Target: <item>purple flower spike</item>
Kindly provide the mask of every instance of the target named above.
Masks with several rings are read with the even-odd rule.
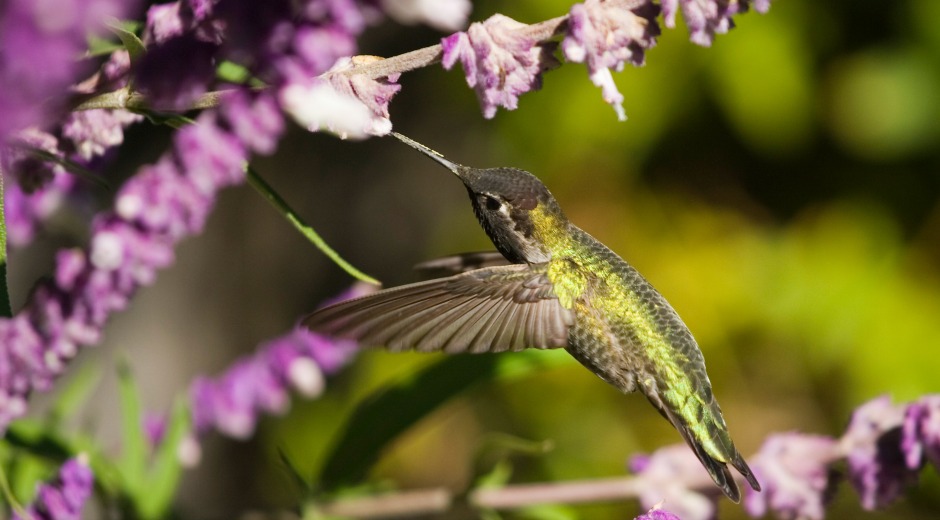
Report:
[[[32,0],[8,0],[0,3],[0,144],[5,144],[15,132],[31,126],[44,127],[54,119],[68,95],[68,86],[77,79],[85,65],[76,59],[86,48],[86,36],[101,29],[103,20],[121,17],[125,10],[131,10],[136,2],[113,0],[64,0],[53,2],[43,2]]]
[[[519,95],[541,88],[541,73],[554,65],[554,59],[548,51],[533,39],[522,34],[520,30],[527,25],[497,13],[482,23],[473,23],[466,32],[459,32],[442,39],[443,53],[442,64],[449,71],[459,59],[462,64],[468,86],[475,89],[486,119],[494,117],[498,106],[512,111],[517,108]]]
[[[25,516],[13,514],[13,520],[80,520],[85,502],[90,498],[93,490],[94,477],[84,456],[67,460],[61,467],[57,476],[52,482],[41,484],[38,489],[34,503],[27,508]]]
[[[923,397],[908,406],[904,416],[902,431],[902,446],[907,467],[912,470],[919,470],[925,459],[930,461],[936,468],[940,470],[940,394],[931,394]]]
[[[636,66],[644,65],[645,50],[653,47],[660,32],[656,19],[659,9],[651,3],[631,11],[599,0],[588,0],[581,4],[573,5],[570,12],[567,35],[562,43],[562,51],[569,62],[586,63],[593,83],[602,89],[604,101],[613,106],[620,120],[625,120],[626,116],[622,106],[623,98],[613,81],[610,70],[622,71],[625,63],[629,62]]]
[[[684,520],[712,520],[717,512],[715,500],[693,490],[696,487],[712,480],[688,446],[678,444],[662,448],[647,456],[635,456],[630,463],[631,470],[637,475],[637,489],[640,502],[644,508],[653,509],[661,506],[673,512]]]
[[[662,8],[666,27],[674,28],[676,12],[681,9],[693,43],[707,47],[711,45],[716,34],[724,34],[734,27],[732,16],[747,11],[749,6],[753,1],[755,8],[758,12],[765,13],[770,9],[770,0],[662,0]]]
[[[847,430],[839,442],[841,450],[846,456],[848,462],[850,479],[861,497],[862,506],[868,511],[887,505],[901,495],[905,486],[916,480],[917,473],[907,468],[904,455],[901,450],[901,429],[904,418],[904,408],[893,404],[889,396],[882,396],[863,405],[854,412]]]
[[[353,341],[333,340],[316,334],[305,328],[298,327],[286,334],[261,345],[255,354],[239,359],[220,377],[213,379],[202,377],[196,379],[190,387],[190,396],[193,424],[198,436],[214,429],[224,435],[238,439],[246,439],[252,435],[258,420],[262,414],[284,414],[289,407],[289,392],[292,390],[307,398],[317,397],[325,389],[324,375],[334,373],[349,361],[358,349]],[[358,285],[338,297],[345,299],[365,294],[372,288]],[[198,460],[197,456],[185,458]]]
[[[830,437],[789,433],[770,436],[764,443],[760,451],[749,463],[763,488],[760,493],[746,488],[745,508],[754,517],[764,516],[769,509],[782,519],[823,520],[825,513],[824,507],[829,498],[828,492],[831,484],[831,473],[828,465],[839,457],[836,441]]]

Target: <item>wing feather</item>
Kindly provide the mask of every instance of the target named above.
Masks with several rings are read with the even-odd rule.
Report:
[[[545,266],[521,264],[512,264],[479,269],[448,277],[393,288],[317,310],[302,322],[312,330],[329,335],[358,340],[362,346],[384,346],[393,351],[406,350],[460,352],[498,352],[528,348],[558,348],[567,346],[567,332],[573,321],[572,312],[561,305],[545,272]]]

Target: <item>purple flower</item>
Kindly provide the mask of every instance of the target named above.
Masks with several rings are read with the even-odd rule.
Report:
[[[7,228],[10,244],[15,247],[23,246],[31,242],[45,220],[59,208],[76,183],[75,177],[65,173],[61,166],[37,157],[26,149],[33,148],[58,156],[64,155],[58,147],[58,140],[50,134],[33,129],[28,129],[18,134],[15,144],[0,148],[0,167],[5,177],[4,207]]]
[[[276,100],[270,92],[262,92],[254,95],[243,90],[238,90],[227,97],[222,109],[234,135],[252,151],[262,154],[269,154],[274,152],[279,138],[284,128],[284,121]]]
[[[746,488],[745,507],[751,516],[759,517],[771,510],[781,519],[794,519],[823,520],[825,512],[824,507],[829,498],[828,492],[833,482],[829,465],[839,457],[837,442],[830,437],[792,433],[769,436],[758,454],[749,462],[763,488],[760,493]]]
[[[123,110],[108,110],[100,109],[75,112],[69,115],[62,127],[62,135],[72,142],[78,156],[86,161],[103,154],[109,149],[119,145],[123,142],[124,130],[127,126],[143,120],[143,116]]]
[[[144,414],[142,421],[142,428],[145,436],[151,449],[155,449],[161,445],[166,436],[167,430],[167,415],[160,413],[151,413],[149,412]]]
[[[716,34],[724,34],[734,27],[732,16],[746,11],[753,0],[662,0],[662,8],[666,27],[675,28],[675,17],[677,10],[681,9],[693,43],[707,47],[711,45]],[[764,13],[770,9],[770,0],[754,0],[753,3],[757,12]]]
[[[685,520],[710,520],[716,516],[716,500],[693,490],[712,481],[689,447],[683,444],[676,444],[659,449],[650,455],[636,456],[631,459],[630,468],[636,475],[637,493],[641,504],[644,508],[653,509],[661,505]]]
[[[466,32],[459,32],[442,39],[443,53],[442,64],[449,71],[459,59],[462,64],[468,86],[475,89],[486,119],[494,117],[497,107],[501,106],[509,110],[517,109],[519,95],[541,88],[541,73],[554,65],[554,59],[549,51],[521,31],[526,25],[497,13],[482,23],[473,23]]]
[[[135,77],[137,81],[136,86],[140,92],[146,95],[151,107],[159,110],[186,111],[198,97],[206,92],[215,75],[215,55],[218,48],[214,43],[203,41],[190,32],[180,36],[168,39],[157,45],[151,46],[138,65]]]
[[[292,390],[307,398],[314,398],[321,394],[325,386],[324,375],[335,373],[350,360],[357,351],[356,343],[346,340],[334,340],[316,334],[305,328],[298,327],[286,334],[261,344],[255,354],[236,360],[224,374],[216,378],[198,377],[192,384],[189,391],[193,424],[196,435],[202,435],[213,429],[224,435],[238,439],[246,439],[252,435],[258,420],[262,414],[281,414],[287,411],[289,404],[289,394]],[[370,285],[358,284],[336,297],[338,301],[363,295],[374,290]],[[190,456],[186,459],[198,460],[198,456]]]
[[[10,0],[0,4],[0,144],[7,142],[12,134],[29,126],[44,127],[57,115],[69,93],[67,87],[78,77],[85,66],[75,58],[85,50],[87,33],[99,31],[102,21],[114,17],[120,18],[125,10],[133,7],[133,2],[123,2],[116,0],[64,0],[57,2],[39,2],[32,0]]]
[[[905,463],[905,457],[901,450],[901,429],[905,414],[904,407],[893,404],[889,396],[883,396],[870,401],[856,409],[851,419],[848,429],[839,441],[841,451],[846,454],[849,468],[849,477],[861,497],[862,506],[868,511],[886,505],[901,495],[905,486],[916,480],[917,474],[909,469]]]
[[[299,328],[283,336],[261,345],[257,353],[237,361],[221,376],[215,379],[199,378],[191,385],[190,394],[193,412],[193,423],[197,433],[203,434],[212,428],[227,436],[244,440],[252,435],[257,421],[262,414],[283,414],[289,406],[289,391],[293,389],[309,399],[322,394],[324,373],[329,369],[336,370],[340,365],[334,361],[338,358],[348,359],[354,349],[351,343],[329,341],[305,329]],[[320,364],[318,357],[330,359],[329,364]],[[331,348],[335,353],[325,354]]]
[[[183,34],[185,24],[180,15],[180,10],[181,6],[179,2],[174,2],[170,3],[153,5],[149,8],[147,14],[145,34],[145,43],[152,43],[161,44],[172,38],[177,37]]]
[[[622,71],[625,63],[629,62],[636,66],[644,65],[645,50],[653,47],[660,32],[655,19],[660,9],[652,4],[646,4],[633,10],[628,10],[600,0],[588,0],[581,4],[573,5],[570,12],[567,34],[562,43],[562,49],[566,59],[572,62],[586,63],[593,83],[602,89],[604,101],[613,106],[620,120],[625,120],[626,116],[622,106],[623,98],[613,81],[610,70]]]
[[[401,87],[397,84],[398,74],[382,80],[374,80],[364,75],[347,75],[342,73],[355,67],[382,58],[364,57],[342,58],[322,77],[306,82],[295,82],[288,85],[281,91],[281,103],[285,110],[310,131],[325,129],[344,138],[362,139],[369,135],[385,135],[391,131],[392,125],[389,117],[388,104]]]
[[[905,455],[905,461],[909,469],[918,470],[927,459],[937,468],[940,469],[940,394],[932,394],[923,397],[908,406],[905,412],[902,430],[902,448]]]
[[[645,514],[637,516],[634,520],[680,520],[680,517],[674,514],[662,509],[657,505],[652,508]]]
[[[93,491],[94,477],[84,456],[67,460],[61,467],[57,476],[53,481],[39,485],[34,503],[27,507],[25,516],[13,515],[13,520],[80,520],[85,502],[89,499]]]

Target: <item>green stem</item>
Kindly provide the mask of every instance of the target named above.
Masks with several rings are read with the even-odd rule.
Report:
[[[25,518],[26,512],[23,506],[17,500],[11,488],[6,473],[6,469],[0,465],[0,490],[13,511],[19,516]]]
[[[10,301],[7,280],[7,236],[5,223],[4,202],[4,174],[2,168],[0,168],[0,317],[8,317],[12,316],[12,309]]]
[[[350,275],[359,280],[376,285],[382,285],[379,281],[361,272],[339,256],[337,252],[333,250],[313,228],[304,222],[299,216],[252,167],[246,166],[248,182],[253,187],[263,196],[298,230],[322,252],[335,263]]]

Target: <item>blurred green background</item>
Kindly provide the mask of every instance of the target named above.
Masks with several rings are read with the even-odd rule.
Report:
[[[697,337],[732,434],[744,453],[753,453],[771,432],[797,430],[838,436],[856,405],[884,393],[902,401],[940,390],[940,58],[940,3],[935,0],[859,1],[778,0],[767,15],[738,16],[738,27],[706,49],[690,44],[684,26],[665,31],[644,66],[615,74],[629,119],[620,124],[578,63],[547,73],[542,91],[521,97],[519,109],[485,121],[461,73],[433,67],[404,75],[402,91],[390,106],[395,129],[469,166],[516,166],[534,172],[549,186],[570,218],[637,267],[672,303]],[[118,348],[129,355],[153,408],[165,407],[196,373],[218,373],[236,356],[290,327],[297,318],[351,282],[246,186],[224,194],[204,236],[183,243],[177,263],[109,326],[106,348],[83,358],[91,363]],[[570,359],[530,376],[477,387],[432,414],[395,442],[372,474],[403,488],[445,485],[462,490],[472,478],[477,451],[497,432],[555,443],[547,455],[515,458],[514,483],[623,475],[628,456],[678,442],[679,436],[640,395],[622,396]],[[346,142],[293,129],[275,156],[255,160],[256,168],[352,263],[391,286],[416,280],[411,265],[436,256],[492,248],[473,217],[463,188],[445,172],[392,139]],[[368,352],[335,379],[321,400],[295,403],[289,416],[264,420],[257,438],[247,443],[211,438],[201,467],[186,476],[181,511],[203,518],[222,518],[241,510],[295,504],[298,496],[277,456],[281,449],[305,472],[314,473],[354,405],[378,387],[441,359],[435,356]],[[370,31],[360,52],[388,56],[435,43],[440,33],[386,23]],[[940,516],[940,481],[930,468],[909,498],[870,518],[928,519]],[[564,14],[570,1],[475,2],[473,21],[501,12],[526,23]],[[35,276],[50,269],[49,251],[37,246],[10,260],[22,296]],[[628,518],[637,512],[635,502],[572,508],[581,518]],[[129,135],[139,145],[134,160],[158,154],[167,136],[142,127]],[[829,517],[854,519],[861,512],[855,492],[843,484]],[[722,518],[744,518],[741,507],[722,501]],[[99,401],[105,417],[115,398],[106,387]]]

